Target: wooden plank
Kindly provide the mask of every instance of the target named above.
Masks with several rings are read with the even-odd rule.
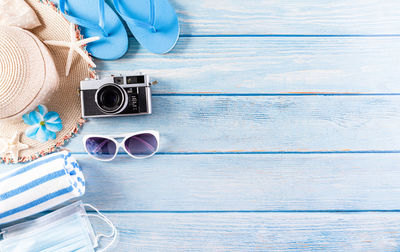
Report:
[[[299,210],[303,211],[336,210],[400,210],[400,203],[392,199],[400,197],[399,171],[396,165],[400,160],[399,154],[258,154],[226,155],[160,155],[144,160],[133,160],[125,155],[119,156],[115,161],[108,163],[96,161],[83,154],[74,154],[83,168],[87,183],[87,189],[84,200],[93,203],[102,210],[121,211],[206,211],[210,210],[225,211],[254,211],[286,211]],[[0,168],[1,172],[6,172],[16,166],[2,164]]]
[[[161,134],[161,152],[221,152],[254,151],[317,151],[400,150],[400,96],[243,96],[157,96],[153,98],[153,115],[118,118],[118,124],[114,118],[91,119],[83,128],[82,133],[75,137],[67,147],[76,152],[84,152],[81,140],[84,134],[117,134],[149,129],[159,130]]]
[[[248,1],[244,4],[239,0],[215,1],[211,0],[199,1],[189,1],[180,0],[173,2],[180,16],[182,34],[383,34],[398,33],[400,20],[398,14],[400,7],[400,3],[394,0],[390,1],[367,0],[347,1],[343,0],[318,2],[310,0],[300,2],[295,0]]]
[[[400,19],[398,15],[400,8],[400,3],[395,0],[388,0],[383,2],[378,0],[356,0],[352,1],[340,0],[318,1],[307,0],[303,1],[289,0],[269,0],[265,1],[249,0],[245,2],[238,0],[222,0],[218,1],[210,0],[197,1],[171,0],[171,4],[175,8],[179,18],[181,29],[181,34],[187,35],[242,34],[391,34],[399,32],[400,24]],[[113,0],[107,0],[110,4]]]
[[[185,214],[165,213],[125,213],[121,214],[107,214],[119,229],[119,236],[114,251],[267,251],[375,251],[398,251],[400,235],[400,213],[394,213],[189,213]],[[109,229],[101,228],[101,232],[109,232]]]
[[[280,211],[303,210],[387,210],[400,209],[400,202],[392,199],[400,198],[400,185],[398,181],[400,174],[397,164],[400,160],[400,154],[358,154],[262,155],[160,155],[144,160],[133,160],[126,155],[118,157],[114,162],[106,163],[93,160],[85,155],[75,155],[83,168],[87,184],[87,191],[83,201],[92,203],[102,210],[133,211],[204,211],[213,210],[224,211],[257,210]]]
[[[111,74],[119,72],[125,73],[134,70],[143,71],[159,81],[158,85],[154,87],[154,93],[294,93],[315,92],[344,93],[348,92],[357,93],[399,93],[400,72],[397,68],[400,57],[400,37],[376,37],[372,38],[348,37],[289,37],[285,38],[265,37],[240,37],[232,38],[204,37],[194,37],[190,38],[181,38],[173,51],[165,55],[155,55],[140,47],[135,40],[131,39],[128,53],[121,60],[111,61],[96,61],[98,74]]]

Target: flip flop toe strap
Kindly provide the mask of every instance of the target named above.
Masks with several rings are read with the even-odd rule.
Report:
[[[66,10],[65,9],[66,4],[66,0],[59,0],[59,7],[60,11],[64,14],[65,18],[69,21],[80,26],[90,29],[101,31],[104,37],[108,37],[109,35],[107,31],[105,29],[105,19],[104,4],[104,0],[98,0],[98,3],[99,23],[97,24],[91,21],[80,18],[67,14]]]
[[[144,22],[140,20],[136,19],[133,18],[121,11],[121,5],[119,0],[113,0],[114,6],[119,15],[125,19],[125,21],[130,22],[136,25],[137,26],[145,28],[153,32],[157,32],[155,25],[156,20],[155,19],[155,11],[154,0],[149,0],[150,8],[149,18],[148,22]]]

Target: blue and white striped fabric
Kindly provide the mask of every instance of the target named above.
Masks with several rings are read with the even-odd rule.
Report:
[[[5,174],[0,175],[0,224],[8,223],[43,211],[58,205],[72,199],[83,195],[85,191],[85,183],[82,171],[75,159],[67,151],[63,151],[46,156],[24,166],[20,167]]]

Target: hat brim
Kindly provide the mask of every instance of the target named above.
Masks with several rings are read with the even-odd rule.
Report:
[[[54,111],[59,113],[63,126],[62,130],[58,132],[56,139],[42,143],[36,140],[30,139],[22,133],[20,141],[25,144],[29,145],[29,149],[21,150],[19,154],[18,162],[26,162],[53,152],[64,145],[68,140],[76,134],[80,127],[84,122],[83,118],[82,120],[79,92],[80,81],[89,77],[94,77],[94,70],[79,56],[75,55],[69,75],[65,77],[65,66],[68,55],[68,48],[51,46],[47,46],[54,60],[59,77],[59,85],[57,89],[46,104],[49,111]],[[30,31],[42,41],[48,40],[65,41],[70,41],[70,24],[55,6],[51,2],[43,0],[25,0],[35,11],[42,25]],[[9,122],[5,121],[0,121],[0,138],[11,138],[16,132],[24,132],[29,125],[25,124],[21,117],[21,120]],[[17,162],[9,155],[4,153],[0,155],[1,160],[6,163]],[[81,37],[78,29],[77,36]]]

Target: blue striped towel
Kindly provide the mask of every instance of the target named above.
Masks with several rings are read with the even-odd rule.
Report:
[[[75,159],[66,151],[62,151],[44,157],[26,165],[13,170],[5,174],[0,174],[0,224],[8,223],[43,211],[58,205],[76,197],[82,196],[85,191],[85,183],[82,171]]]

